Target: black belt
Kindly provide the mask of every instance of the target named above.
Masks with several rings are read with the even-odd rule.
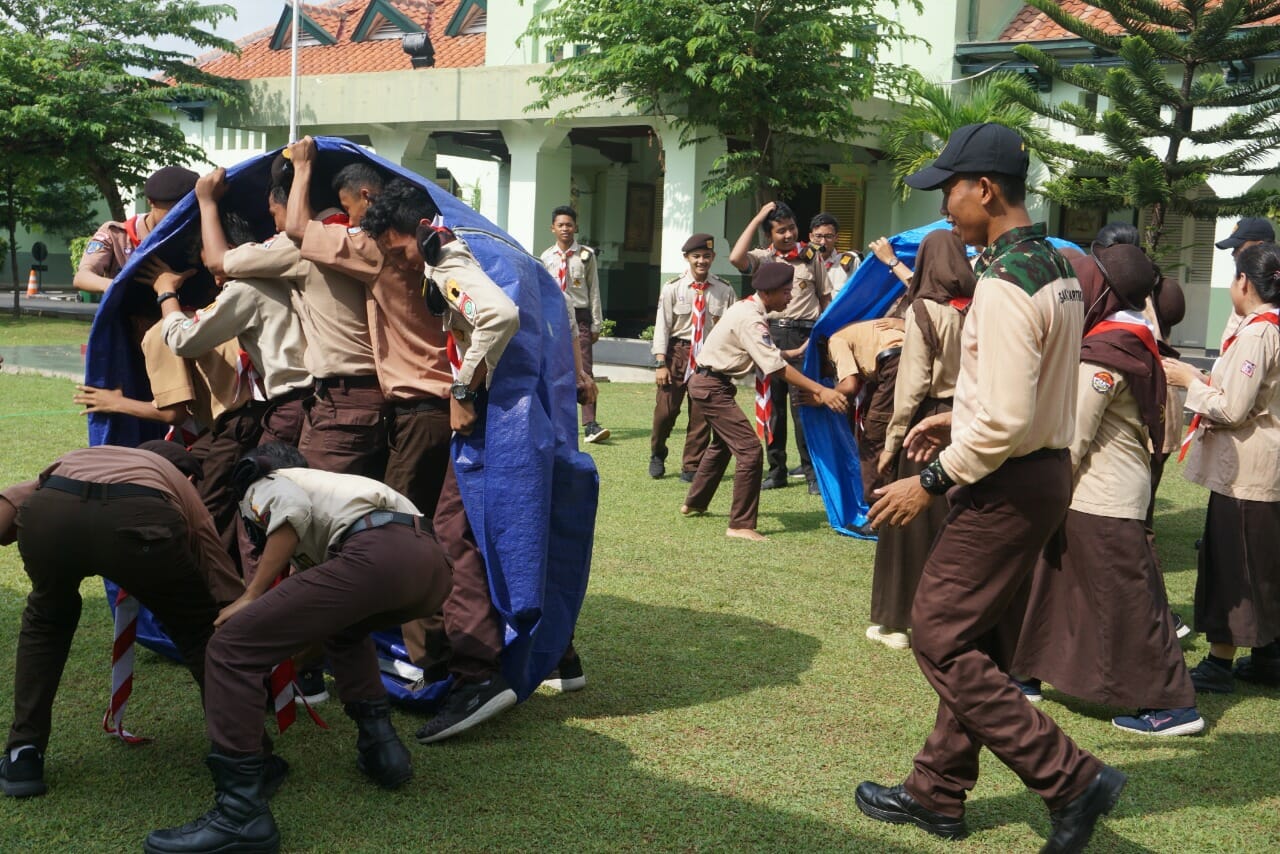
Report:
[[[363,375],[339,376],[320,378],[314,378],[314,389],[317,394],[334,388],[352,389],[357,388],[378,388],[379,384],[376,374]]]
[[[56,475],[50,475],[42,481],[39,488],[48,488],[79,496],[81,500],[132,497],[149,497],[166,498],[166,494],[157,489],[130,483],[96,483],[77,480]]]
[[[346,529],[339,538],[338,543],[343,543],[351,537],[364,531],[394,524],[403,525],[418,528],[422,517],[416,515],[392,511],[374,511],[359,518]]]
[[[692,341],[691,343],[690,339],[676,337],[669,340],[672,347],[680,345],[687,346],[691,346]]]
[[[696,373],[700,374],[731,383],[733,382],[733,378],[724,373],[713,370],[704,366],[698,366],[695,370]]]
[[[389,407],[398,415],[403,415],[429,411],[449,411],[449,402],[444,398],[428,397],[411,399],[389,401]]]
[[[1043,459],[1048,459],[1067,456],[1069,452],[1064,448],[1043,448],[1024,455],[1016,457],[1010,457],[1006,462],[1025,462]]]
[[[796,328],[812,330],[816,321],[790,319],[786,318],[774,318],[768,320],[768,323],[779,328]]]
[[[888,348],[882,351],[875,356],[875,363],[878,365],[883,360],[892,357],[900,356],[902,349],[901,345]]]

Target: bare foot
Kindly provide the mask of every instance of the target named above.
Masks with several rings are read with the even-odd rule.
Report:
[[[685,516],[699,516],[705,514],[706,510],[705,509],[693,508],[686,504],[681,506],[680,513]]]
[[[726,532],[726,537],[743,539],[756,542],[763,542],[769,539],[754,529],[741,529],[729,528]]]

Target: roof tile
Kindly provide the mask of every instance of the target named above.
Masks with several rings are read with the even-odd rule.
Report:
[[[1073,38],[1074,34],[1067,31],[1035,8],[1025,4],[1001,34],[998,40],[1004,42],[1029,42],[1068,38]],[[1106,32],[1114,34],[1123,32],[1123,28],[1105,11],[1082,0],[1060,0],[1059,5],[1067,12]],[[1280,24],[1280,15],[1264,18],[1263,24]],[[1173,5],[1177,0],[1161,0],[1167,5]]]

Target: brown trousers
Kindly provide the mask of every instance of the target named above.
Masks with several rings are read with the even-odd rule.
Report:
[[[499,672],[504,638],[503,621],[493,605],[486,564],[466,515],[452,462],[447,472],[434,520],[436,534],[453,567],[453,587],[444,603],[444,625],[450,649],[449,670],[460,682],[482,682]]]
[[[780,374],[771,378],[770,387],[773,414],[772,439],[767,446],[768,477],[772,480],[785,481],[789,475],[787,464],[788,408],[796,436],[796,445],[800,460],[800,467],[809,483],[816,478],[798,411],[801,401],[800,390],[791,387]],[[781,350],[795,349],[808,341],[811,335],[812,325],[802,327],[792,326],[779,326],[776,321],[769,321],[770,334],[775,345]],[[787,362],[796,369],[801,371],[803,364],[803,357]]]
[[[383,418],[385,400],[375,375],[318,379],[316,395],[304,403],[306,415],[298,448],[311,466],[319,470],[364,476],[379,480],[383,478],[387,455],[386,432]]]
[[[583,371],[593,377],[593,346],[591,326],[592,322],[592,317],[589,309],[575,309],[575,318],[578,336],[578,344],[580,351]],[[581,404],[581,419],[583,425],[596,421],[596,404]]]
[[[189,545],[186,522],[172,504],[162,497],[129,497],[83,500],[74,495],[46,488],[37,490],[19,509],[18,547],[33,586],[22,617],[14,673],[14,719],[7,745],[34,744],[43,752],[48,743],[51,727],[51,709],[81,612],[80,584],[85,578],[99,573],[130,592],[163,623],[199,686],[204,682],[205,649],[219,609]]]
[[[685,374],[687,369],[691,344],[683,339],[673,339],[668,347],[666,362],[672,380],[667,386],[657,386],[656,401],[651,434],[651,455],[665,461],[668,455],[667,441],[678,419],[686,394]],[[698,404],[689,399],[687,432],[682,457],[682,472],[694,472],[710,441],[710,430]]]
[[[706,511],[727,468],[731,454],[736,460],[729,527],[736,529],[756,529],[763,467],[763,450],[754,428],[735,400],[736,387],[730,380],[696,373],[688,384],[688,397],[698,403],[713,434],[712,440],[702,458],[685,500],[687,507]]]
[[[260,752],[263,742],[263,709],[268,700],[267,680],[272,666],[322,640],[341,701],[348,702],[385,697],[375,646],[368,632],[434,613],[449,591],[450,571],[444,553],[429,532],[397,523],[357,533],[331,551],[327,561],[288,577],[221,626],[208,644],[205,669],[207,692],[206,720],[209,736],[216,749],[233,756]]]
[[[961,816],[966,793],[977,783],[980,749],[985,746],[1055,810],[1082,794],[1103,765],[1067,737],[1052,719],[1032,705],[1012,683],[1006,669],[1012,652],[1001,641],[1014,633],[1022,617],[1020,593],[1047,542],[1064,520],[1073,483],[1067,450],[1043,451],[1009,460],[977,483],[956,489],[951,494],[952,509],[925,566],[912,610],[913,650],[923,674],[939,695],[937,719],[905,783],[907,791],[925,807],[949,816]]]
[[[874,490],[885,484],[885,478],[879,475],[877,468],[879,458],[885,447],[888,426],[893,417],[896,377],[900,354],[900,350],[877,361],[875,381],[869,384],[865,407],[861,420],[861,428],[855,431],[858,448],[864,498],[868,504],[874,503]]]
[[[269,401],[265,406],[261,419],[261,429],[260,444],[280,442],[297,447],[300,441],[305,421],[305,404],[309,397],[297,398],[281,401]]]
[[[240,522],[238,503],[230,488],[231,473],[240,457],[260,443],[262,409],[260,405],[251,404],[220,417],[211,429],[201,434],[189,451],[202,463],[203,477],[195,485],[202,501],[212,517],[221,542],[236,566],[241,571]]]

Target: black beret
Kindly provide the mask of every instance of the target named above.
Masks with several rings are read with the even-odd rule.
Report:
[[[684,244],[681,249],[682,254],[687,254],[697,250],[710,250],[714,251],[714,239],[712,235],[707,233],[698,233],[690,237]]]
[[[766,262],[758,268],[752,279],[752,285],[755,290],[760,292],[776,290],[792,283],[794,276],[794,268],[790,263],[778,262]]]
[[[163,457],[172,464],[185,476],[193,476],[198,481],[202,479],[204,475],[202,465],[199,460],[179,443],[166,440],[151,440],[137,445],[138,449],[150,452]]]
[[[147,199],[159,202],[170,202],[177,201],[193,190],[199,177],[194,171],[175,166],[166,166],[153,173],[147,180],[144,186],[144,194]]]

